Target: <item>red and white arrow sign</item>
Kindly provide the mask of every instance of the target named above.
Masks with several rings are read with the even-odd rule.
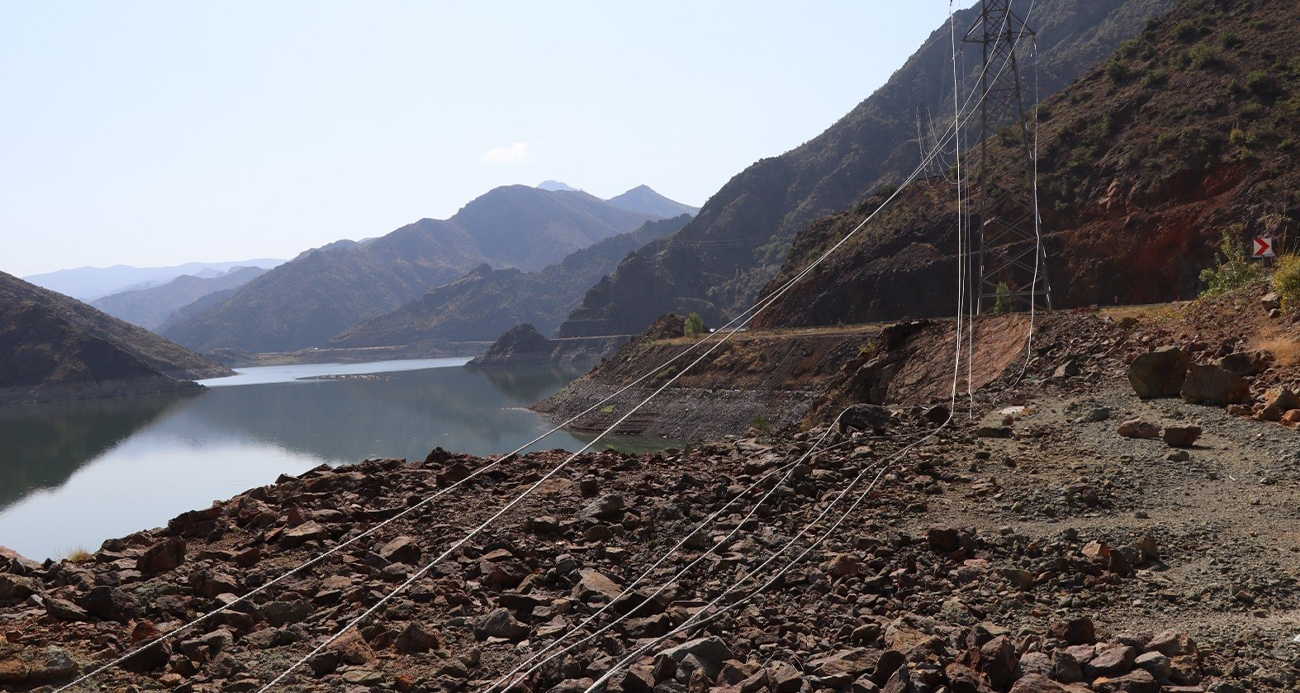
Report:
[[[1254,237],[1253,258],[1275,257],[1276,255],[1273,245],[1273,238]]]

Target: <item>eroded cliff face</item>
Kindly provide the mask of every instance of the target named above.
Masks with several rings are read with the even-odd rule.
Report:
[[[1198,273],[1213,263],[1224,231],[1245,245],[1255,234],[1281,237],[1300,211],[1299,172],[1294,155],[1300,74],[1294,47],[1300,12],[1293,3],[1272,0],[1239,5],[1233,12],[1210,13],[1200,1],[1184,4],[1083,79],[1043,104],[1040,155],[1040,209],[1055,307],[1159,302],[1194,297],[1202,287]],[[817,325],[953,314],[956,296],[956,191],[951,181],[933,177],[909,187],[867,227],[754,322],[759,327]],[[800,232],[780,273],[763,291],[773,290],[847,233],[884,200],[878,195],[848,212],[820,219]],[[989,144],[997,182],[1015,181],[1020,160],[1002,136]],[[969,206],[978,210],[981,191],[975,188]],[[1027,277],[1007,276],[1009,285],[1023,284]],[[1027,207],[1003,211],[1028,215]]]

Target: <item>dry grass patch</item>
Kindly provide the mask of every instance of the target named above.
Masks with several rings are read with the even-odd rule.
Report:
[[[1300,337],[1286,333],[1274,328],[1256,337],[1252,342],[1253,348],[1268,351],[1274,355],[1276,365],[1283,366],[1300,366]]]

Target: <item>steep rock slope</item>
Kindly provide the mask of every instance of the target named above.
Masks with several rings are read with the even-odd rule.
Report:
[[[471,202],[448,220],[421,220],[373,240],[332,244],[327,248],[310,251],[252,281],[227,300],[168,326],[163,333],[183,344],[204,351],[220,348],[240,348],[252,351],[282,351],[323,345],[330,337],[360,321],[391,311],[482,263],[536,270],[561,259],[567,254],[604,239],[639,227],[652,216],[619,209],[583,192],[545,191],[525,186],[509,186],[495,189]]]
[[[24,402],[177,391],[198,387],[188,380],[233,375],[229,369],[136,326],[124,322],[69,298],[0,272],[0,403]]]
[[[662,195],[645,185],[641,185],[605,201],[610,204],[623,209],[666,217],[672,217],[684,214],[693,215],[698,213],[699,209],[670,199]]]
[[[112,294],[92,302],[91,305],[109,314],[153,331],[163,324],[178,310],[212,293],[240,287],[268,271],[259,267],[239,267],[218,276],[208,277],[185,275],[176,278],[160,286]]]
[[[331,339],[331,347],[361,347],[418,343],[433,339],[460,340],[489,340],[522,323],[530,323],[545,333],[551,332],[578,303],[589,286],[613,270],[628,253],[657,238],[663,237],[681,228],[691,217],[683,215],[674,218],[648,222],[638,230],[609,238],[571,254],[560,262],[536,272],[523,272],[514,268],[495,270],[485,263],[452,282],[438,287],[397,310],[357,324]]]
[[[1282,236],[1288,229],[1295,249],[1294,219],[1300,214],[1300,170],[1293,152],[1300,135],[1295,116],[1300,113],[1300,11],[1294,3],[1277,0],[1223,3],[1194,0],[1184,3],[1067,90],[1047,100],[1041,110],[1040,197],[1055,307],[1154,302],[1193,297],[1201,290],[1200,269],[1213,264],[1223,231],[1244,245],[1254,235]],[[940,178],[910,188],[856,238],[755,322],[764,326],[816,325],[951,314],[955,306],[955,190]],[[769,289],[801,269],[807,261],[848,232],[881,200],[873,198],[851,212],[830,216],[810,225],[795,242],[786,265]],[[1020,172],[1007,140],[999,136],[989,143],[998,181],[1009,181]],[[1015,287],[1025,278],[1005,277]]]
[[[744,308],[781,267],[794,234],[816,218],[841,211],[882,183],[895,182],[917,165],[916,122],[918,106],[924,106],[938,121],[952,112],[951,46],[948,26],[938,29],[884,86],[818,137],[785,154],[757,162],[731,180],[705,204],[694,221],[673,237],[650,244],[624,263],[608,282],[595,287],[559,331],[562,336],[637,332],[663,313],[699,311],[711,324]],[[1137,35],[1147,19],[1161,15],[1175,0],[1102,0],[1082,4],[1068,0],[1040,0],[1028,20],[1038,33],[1040,93],[1052,94],[1098,63],[1124,39]],[[973,88],[979,60],[969,55],[965,63],[964,89]],[[957,13],[959,32],[974,24],[976,8]],[[1015,4],[1023,16],[1028,4]]]

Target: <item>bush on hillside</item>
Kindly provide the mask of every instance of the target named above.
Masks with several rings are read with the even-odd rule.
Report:
[[[1300,307],[1300,255],[1291,254],[1280,257],[1277,266],[1272,278],[1272,286],[1274,291],[1281,298],[1284,309],[1290,310]]]
[[[1130,73],[1127,64],[1119,60],[1115,60],[1107,64],[1105,71],[1106,76],[1112,83],[1117,84],[1121,83],[1129,77]]]
[[[1252,92],[1261,96],[1276,96],[1280,91],[1280,86],[1277,80],[1270,74],[1262,70],[1254,71],[1247,75],[1246,80],[1246,87]]]
[[[1202,270],[1200,278],[1207,286],[1202,296],[1223,294],[1243,287],[1260,278],[1261,272],[1259,265],[1248,258],[1245,245],[1242,241],[1242,228],[1237,224],[1223,232],[1219,253],[1219,266]]]
[[[1195,70],[1203,70],[1217,65],[1221,61],[1216,51],[1210,47],[1202,44],[1191,47],[1187,54],[1187,61],[1191,68]]]
[[[705,334],[706,328],[701,316],[694,312],[689,314],[685,322],[684,330],[686,335],[690,337],[697,337]]]

